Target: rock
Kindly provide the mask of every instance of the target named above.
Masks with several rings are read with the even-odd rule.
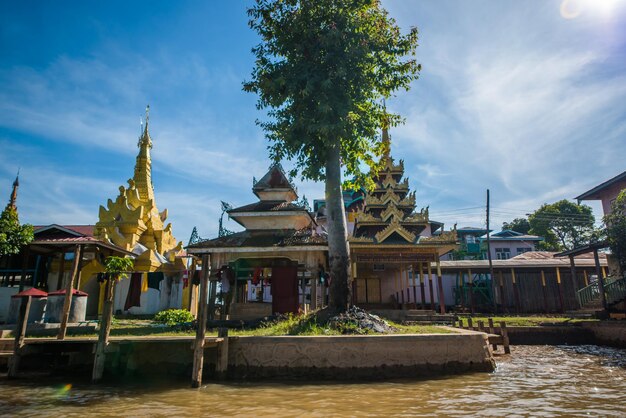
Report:
[[[382,333],[393,333],[397,331],[397,329],[389,325],[386,321],[375,315],[369,313],[355,306],[352,306],[345,312],[330,318],[329,321],[330,326],[346,334],[366,334],[371,332]]]

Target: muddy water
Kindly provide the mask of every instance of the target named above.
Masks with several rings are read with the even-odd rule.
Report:
[[[498,369],[492,374],[474,374],[438,379],[367,383],[265,383],[207,384],[198,391],[187,388],[184,382],[137,383],[118,386],[94,386],[78,381],[44,380],[9,382],[4,377],[0,378],[0,416],[81,416],[88,415],[111,416],[318,416],[542,416],[626,416],[626,351],[593,346],[565,347],[512,347],[512,356],[497,357]]]

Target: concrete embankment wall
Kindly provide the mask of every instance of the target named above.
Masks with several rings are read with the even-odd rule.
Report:
[[[618,322],[591,322],[583,324],[583,328],[592,332],[594,336],[595,344],[612,346],[615,347],[626,348],[626,321],[620,321]]]
[[[474,371],[493,371],[495,364],[489,352],[485,334],[466,332],[453,334],[363,336],[319,336],[309,337],[289,336],[267,337],[234,337],[229,340],[229,376],[236,378],[272,378],[347,379],[406,377],[416,377],[439,374],[447,374]]]
[[[489,351],[486,334],[463,330],[449,334],[365,336],[290,336],[268,337],[229,337],[227,377],[233,379],[321,379],[337,380],[417,377],[494,370],[495,363]],[[105,371],[105,376],[113,379],[135,376],[167,376],[185,378],[191,377],[192,355],[192,339],[146,342],[136,339],[132,341],[112,341],[108,349]],[[69,342],[37,343],[26,347],[28,354],[21,363],[27,368],[40,371],[53,365],[57,373],[75,373],[90,375],[93,359],[93,344]],[[217,357],[215,348],[206,348],[204,373],[209,379],[213,374]]]

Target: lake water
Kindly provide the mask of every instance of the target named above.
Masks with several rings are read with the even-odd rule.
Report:
[[[511,355],[497,357],[497,370],[492,373],[481,373],[426,380],[402,380],[390,382],[348,383],[307,382],[208,384],[198,390],[190,389],[185,382],[146,382],[114,386],[108,385],[96,386],[76,380],[26,379],[9,381],[0,376],[0,416],[83,416],[90,414],[101,416],[270,416],[274,417],[309,416],[533,416],[626,416],[626,350],[592,346],[514,346]]]

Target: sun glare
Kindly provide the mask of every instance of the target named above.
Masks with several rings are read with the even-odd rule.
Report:
[[[607,18],[611,16],[619,4],[623,4],[626,0],[562,0],[560,10],[561,16],[566,19],[573,19],[584,13],[594,14],[602,17],[603,18]]]

